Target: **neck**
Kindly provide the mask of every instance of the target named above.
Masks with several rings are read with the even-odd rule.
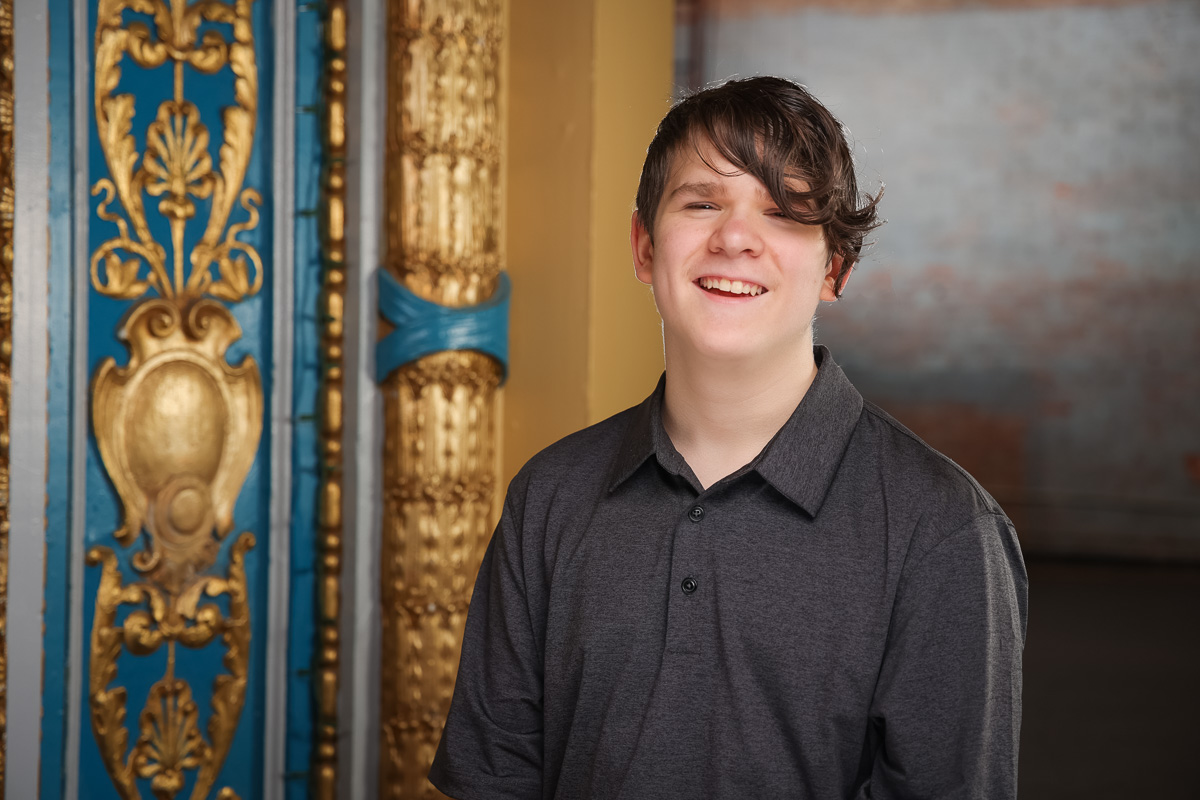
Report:
[[[665,429],[675,447],[688,463],[704,488],[741,468],[757,455],[789,418],[815,378],[817,372],[810,341],[789,352],[757,362],[714,360],[692,353],[672,352],[669,342],[666,351],[666,380],[663,419]]]

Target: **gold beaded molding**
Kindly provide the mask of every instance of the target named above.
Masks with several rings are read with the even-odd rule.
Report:
[[[317,800],[333,800],[337,792],[337,722],[340,661],[340,590],[343,535],[342,491],[343,459],[344,307],[346,276],[345,247],[346,59],[346,0],[327,0],[324,33],[325,63],[323,117],[324,166],[322,180],[321,221],[323,281],[320,303],[321,334],[320,453],[318,515],[318,607],[315,676],[317,715],[312,789]]]
[[[470,591],[493,525],[496,472],[497,390],[501,375],[498,362],[475,351],[451,351],[429,355],[396,370],[383,381],[385,419],[381,585],[382,649],[380,796],[401,799],[441,797],[425,780],[452,695]],[[390,0],[388,23],[386,190],[387,268],[418,296],[448,307],[485,301],[496,288],[502,268],[498,86],[504,5],[502,0]]]

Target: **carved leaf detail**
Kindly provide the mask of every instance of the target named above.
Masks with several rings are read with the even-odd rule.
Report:
[[[135,298],[143,294],[149,286],[149,281],[138,279],[138,273],[142,263],[140,259],[123,260],[114,252],[108,252],[104,259],[105,280],[106,293],[110,296],[122,299],[130,299]]]
[[[146,242],[152,241],[145,221],[139,188],[134,183],[134,166],[139,156],[131,131],[134,112],[134,97],[128,93],[104,98],[99,104],[100,112],[97,116],[98,132],[117,194],[141,241]]]
[[[244,297],[249,294],[251,289],[249,269],[245,259],[240,257],[223,259],[220,264],[221,280],[210,285],[209,293],[220,299],[235,301]]]

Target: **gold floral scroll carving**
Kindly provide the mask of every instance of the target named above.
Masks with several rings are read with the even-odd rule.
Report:
[[[475,350],[432,354],[400,368],[383,382],[385,425],[383,479],[381,795],[392,798],[440,797],[426,779],[452,693],[470,591],[493,525],[495,501],[498,363]],[[416,295],[450,307],[486,301],[497,286],[502,266],[500,243],[500,157],[498,87],[504,4],[499,0],[393,0],[389,3],[388,118],[386,193],[387,267]]]
[[[109,175],[94,184],[98,218],[117,230],[92,253],[89,266],[93,289],[104,296],[135,300],[117,334],[131,354],[124,368],[110,358],[101,361],[92,378],[92,424],[101,458],[122,505],[122,524],[113,537],[122,548],[138,548],[129,559],[132,581],[113,547],[95,546],[87,554],[88,563],[101,569],[90,640],[88,696],[93,733],[110,778],[123,799],[140,798],[139,779],[161,800],[177,797],[193,773],[192,800],[208,797],[231,746],[245,700],[251,633],[244,558],[256,541],[252,532],[241,532],[229,548],[225,575],[215,573],[224,539],[234,530],[234,505],[253,462],[262,430],[262,380],[253,357],[231,365],[225,355],[242,330],[227,306],[259,291],[264,269],[257,249],[239,237],[257,227],[260,195],[244,184],[257,119],[258,83],[251,18],[252,0],[99,0],[95,40],[95,121]],[[136,96],[117,92],[125,59],[142,70],[171,69],[174,93],[157,104],[140,153],[134,136]],[[234,104],[222,110],[217,164],[210,155],[210,130],[184,89],[187,74],[214,75],[227,68],[232,75]],[[201,730],[201,713],[189,682],[177,674],[181,648],[223,647],[225,672],[213,678],[207,725]],[[165,650],[166,674],[149,688],[135,727],[127,722],[130,689],[117,683],[121,656],[144,657]],[[165,223],[168,241],[156,240],[153,212]],[[154,23],[125,20],[125,10],[148,15]],[[237,796],[226,786],[215,795],[226,800]],[[151,213],[146,198],[159,199]],[[200,236],[186,236],[195,225]]]
[[[9,451],[9,415],[11,394],[12,317],[13,305],[13,229],[15,206],[14,179],[13,175],[14,113],[13,0],[0,0],[0,743],[6,741],[7,719],[6,709],[7,689],[7,605],[9,524],[8,509],[10,468]],[[6,768],[6,748],[0,745],[0,796],[4,791]]]

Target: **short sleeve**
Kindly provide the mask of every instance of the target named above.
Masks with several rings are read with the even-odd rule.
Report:
[[[509,497],[479,570],[467,619],[458,674],[448,718],[428,778],[440,791],[459,800],[530,799],[542,797],[543,683],[540,635],[535,634],[535,619],[543,615],[530,611],[520,518]]]
[[[899,584],[886,651],[871,708],[870,734],[876,745],[869,787],[858,797],[942,800],[950,798],[1015,798],[1022,695],[1022,659],[1027,617],[1027,577],[1015,533],[1005,516],[988,512],[947,536],[910,566]]]

